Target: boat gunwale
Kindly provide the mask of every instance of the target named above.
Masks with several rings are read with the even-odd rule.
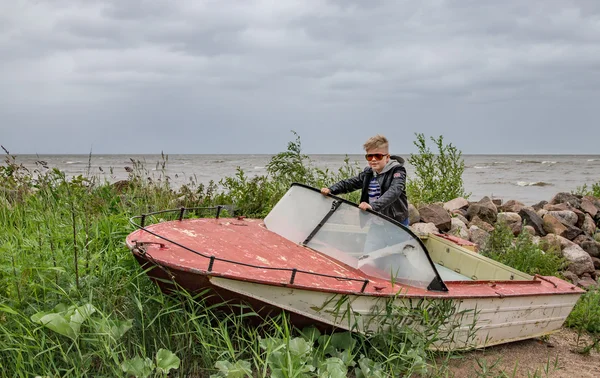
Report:
[[[229,274],[178,265],[163,261],[158,261],[150,255],[151,259],[144,257],[150,253],[138,253],[133,247],[131,252],[148,262],[177,271],[211,277],[219,277],[232,280],[260,284],[268,286],[286,287],[292,289],[297,289],[343,295],[348,295],[382,297],[405,297],[410,298],[417,297],[421,298],[454,299],[489,298],[522,297],[556,295],[580,295],[585,291],[573,285],[568,289],[544,287],[551,290],[547,292],[517,293],[513,292],[488,294],[489,295],[475,294],[456,294],[451,291],[445,292],[430,291],[399,283],[394,283],[401,288],[395,293],[386,292],[356,291],[333,288],[327,289],[294,283],[278,282],[236,276]],[[543,285],[542,280],[535,280],[528,281],[449,281],[449,286],[454,288],[478,286],[486,286],[492,289],[498,284],[512,286],[523,285],[527,286],[536,285]],[[350,278],[338,277],[329,277],[331,278],[350,281]],[[370,286],[376,287],[377,281],[369,281]],[[381,280],[382,283],[391,284],[389,281]],[[551,279],[555,277],[544,277]]]

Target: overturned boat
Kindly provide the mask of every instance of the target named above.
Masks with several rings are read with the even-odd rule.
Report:
[[[213,216],[185,218],[186,214],[196,214],[198,209],[177,209],[142,215],[130,220],[138,229],[127,236],[126,243],[137,260],[164,292],[182,289],[195,293],[205,293],[213,301],[247,304],[259,314],[268,315],[286,311],[296,326],[314,325],[362,333],[379,332],[402,323],[403,310],[417,303],[451,303],[453,310],[445,328],[449,336],[432,347],[439,349],[477,348],[546,335],[559,329],[584,291],[554,276],[531,276],[474,252],[468,242],[443,234],[416,235],[408,228],[378,213],[360,210],[355,204],[333,195],[324,196],[317,189],[294,183],[264,220],[239,217],[221,218],[222,206],[215,207]],[[175,220],[146,224],[151,217],[168,213],[176,212]]]

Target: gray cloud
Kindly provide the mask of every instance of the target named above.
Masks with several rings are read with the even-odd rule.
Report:
[[[337,153],[359,153],[364,138],[376,133],[385,133],[401,152],[412,152],[415,131],[435,136],[442,134],[466,153],[596,153],[599,136],[595,111],[600,85],[600,3],[596,1],[550,1],[434,0],[421,2],[316,0],[194,1],[95,0],[91,1],[44,1],[6,2],[0,5],[0,143],[16,153],[88,153],[92,145],[96,153],[159,153],[270,153],[280,151],[291,137],[290,128],[300,132],[306,152]]]

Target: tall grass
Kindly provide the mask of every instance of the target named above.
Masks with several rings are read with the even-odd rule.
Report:
[[[373,376],[431,371],[426,335],[408,327],[397,330],[394,343],[380,334],[367,338],[354,335],[335,336],[294,329],[285,315],[248,323],[249,317],[259,317],[250,311],[227,312],[183,291],[169,298],[157,289],[124,245],[125,238],[133,229],[128,220],[131,216],[152,211],[183,206],[231,205],[237,215],[264,216],[295,180],[319,187],[355,174],[360,170],[345,159],[338,171],[318,170],[302,151],[298,137],[286,150],[272,158],[266,175],[249,178],[240,168],[234,177],[223,178],[218,184],[197,185],[193,180],[175,190],[163,170],[168,161],[166,155],[157,165],[159,177],[151,176],[143,162],[132,160],[127,181],[110,183],[89,175],[67,178],[65,173],[39,160],[31,172],[6,150],[5,161],[0,167],[0,265],[0,352],[0,377],[67,376],[243,376],[249,374],[260,376],[343,376],[347,373],[359,376]],[[431,318],[436,311],[418,310],[411,315]]]

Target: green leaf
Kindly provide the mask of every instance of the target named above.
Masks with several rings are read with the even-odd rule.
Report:
[[[167,374],[171,369],[178,369],[180,364],[180,360],[175,354],[168,350],[162,348],[157,352],[156,359],[156,365],[159,370]]]
[[[154,363],[148,358],[143,359],[139,356],[132,359],[123,361],[121,365],[122,370],[128,374],[133,375],[136,377],[141,377],[146,378],[151,374],[154,369]]]
[[[39,323],[50,329],[55,332],[68,337],[74,340],[76,339],[78,335],[71,326],[70,322],[67,321],[64,316],[58,313],[54,313],[46,314],[38,318],[39,313],[31,317],[32,321]]]
[[[305,338],[297,337],[289,341],[289,350],[292,355],[298,357],[303,357],[309,355],[312,350],[312,346]]]
[[[251,365],[249,361],[241,360],[233,364],[228,361],[217,361],[215,367],[220,370],[220,374],[216,375],[212,375],[211,377],[222,377],[233,378],[252,377]]]

